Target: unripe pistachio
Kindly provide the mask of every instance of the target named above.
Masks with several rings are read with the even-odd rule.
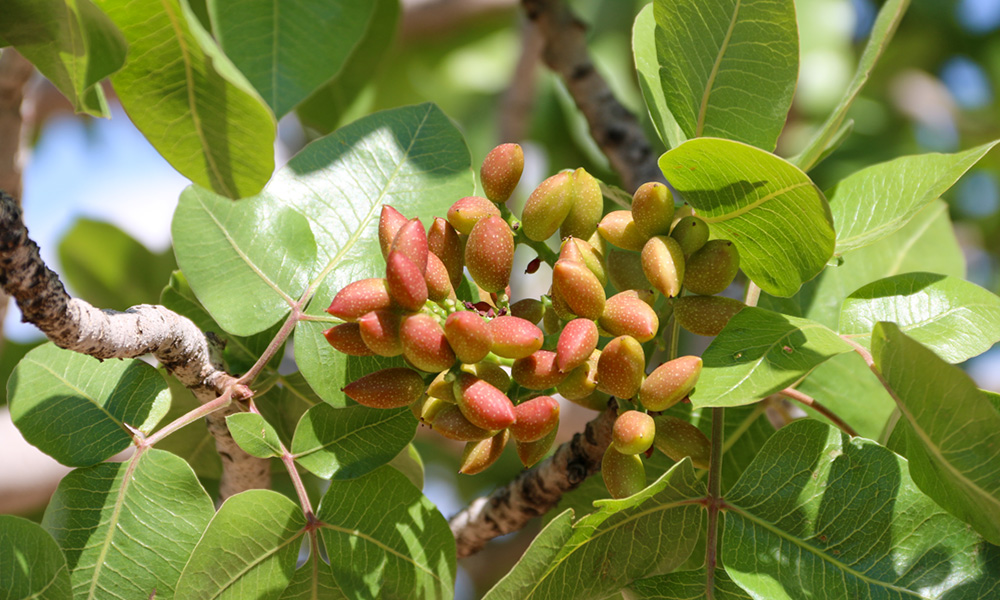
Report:
[[[650,289],[630,289],[618,293],[616,296],[632,298],[640,300],[652,308],[655,308],[655,304],[656,298],[653,291]]]
[[[581,239],[573,237],[564,238],[560,251],[559,258],[583,263],[597,278],[600,282],[602,286],[607,284],[608,278],[602,255],[587,242]]]
[[[455,363],[456,357],[445,336],[444,330],[435,318],[425,313],[416,313],[404,317],[400,327],[400,336],[402,343],[404,357],[416,368],[427,372],[436,373],[447,369]]]
[[[665,236],[656,236],[649,239],[642,250],[641,257],[643,272],[648,282],[657,290],[667,297],[675,297],[679,295],[686,276],[686,264],[680,245],[673,238]]]
[[[656,411],[664,411],[679,402],[690,393],[696,384],[702,368],[702,359],[697,356],[683,356],[662,364],[646,377],[640,389],[639,400],[647,410]]]
[[[631,209],[634,223],[642,235],[646,237],[669,234],[675,209],[672,194],[667,186],[659,182],[648,182],[639,187],[634,194]]]
[[[656,430],[654,440],[655,447],[674,461],[680,461],[686,456],[691,458],[693,465],[697,468],[707,469],[709,467],[711,452],[711,442],[699,429],[692,424],[678,418],[666,415],[658,415],[654,420]]]
[[[595,390],[590,394],[584,397],[571,400],[574,404],[590,410],[601,411],[606,409],[611,399],[610,395],[599,390]]]
[[[523,442],[536,441],[545,437],[558,426],[560,410],[559,402],[550,396],[540,396],[521,403],[514,408],[516,421],[509,429],[515,440]]]
[[[492,349],[492,338],[488,322],[477,313],[472,311],[461,311],[450,314],[445,321],[444,331],[449,344],[461,363],[475,363],[486,357]]]
[[[562,321],[554,306],[555,299],[552,295],[550,290],[550,299],[553,303],[553,307],[552,307],[544,311],[542,323],[545,335],[553,335],[559,332],[562,327]],[[562,304],[568,313],[568,307],[565,307],[565,303]]]
[[[511,379],[507,372],[498,364],[493,362],[484,361],[473,364],[462,364],[461,370],[477,377],[494,386],[502,392],[506,393],[510,386]]]
[[[435,302],[440,302],[450,297],[455,298],[455,292],[450,280],[450,275],[444,263],[433,253],[429,253],[428,257],[427,270],[425,274],[425,280],[428,292],[428,298]]]
[[[401,318],[400,314],[390,310],[381,309],[367,313],[358,319],[360,335],[365,344],[377,355],[391,357],[400,355],[403,351],[403,346],[400,334]]]
[[[489,323],[493,341],[492,352],[501,357],[505,358],[516,359],[528,356],[541,348],[544,338],[541,330],[527,320],[512,316],[502,316],[492,319]]]
[[[371,278],[356,281],[349,284],[343,288],[337,293],[326,312],[345,321],[353,321],[365,314],[374,310],[387,309],[393,305],[386,280],[382,278]]]
[[[468,442],[463,452],[461,459],[459,473],[470,475],[480,473],[498,460],[510,436],[509,431],[505,429],[490,438],[476,442]]]
[[[744,308],[745,304],[737,300],[721,296],[685,296],[674,300],[674,317],[683,328],[695,334],[706,336],[713,336],[718,335],[729,321],[731,317]]]
[[[556,386],[567,376],[556,367],[556,353],[544,350],[538,350],[527,357],[515,360],[511,369],[511,378],[526,389],[539,391],[548,389]]]
[[[579,318],[571,321],[565,325],[558,339],[556,350],[557,367],[561,372],[566,373],[585,363],[593,353],[597,346],[599,340],[599,336],[596,324],[591,319]]]
[[[640,342],[646,342],[652,340],[657,334],[659,327],[659,323],[656,311],[633,290],[629,290],[615,295],[607,300],[604,311],[599,320],[600,327],[610,334],[615,336],[628,335]]]
[[[736,246],[729,240],[716,239],[707,242],[702,248],[691,255],[687,260],[684,286],[694,294],[710,295],[717,294],[725,290],[734,279],[739,269],[739,255]]]
[[[601,351],[595,350],[586,362],[569,372],[563,382],[557,386],[557,391],[565,398],[579,404],[581,400],[586,399],[597,391],[597,368]]]
[[[537,325],[544,315],[544,306],[540,300],[533,298],[525,298],[510,305],[510,315],[521,318]]]
[[[559,259],[554,266],[552,278],[554,291],[565,301],[572,313],[578,316],[594,320],[600,317],[603,312],[606,299],[604,289],[597,277],[582,263]]]
[[[468,235],[480,220],[493,216],[500,217],[500,211],[497,206],[485,198],[474,196],[469,196],[460,199],[451,205],[447,212],[447,220],[459,233]]]
[[[429,251],[426,233],[422,224],[419,219],[415,218],[409,221],[400,228],[394,237],[390,252],[397,251],[403,254],[417,266],[422,275],[426,270],[427,258]]]
[[[616,397],[626,399],[634,397],[639,391],[644,375],[645,359],[641,344],[630,336],[619,336],[610,341],[602,351],[598,363],[598,370],[597,377],[599,389]]]
[[[430,415],[425,411],[426,416],[423,420],[431,425],[432,429],[446,438],[458,441],[477,441],[492,437],[496,432],[478,427],[465,418],[458,405],[439,400],[434,406],[435,410]]]
[[[560,237],[563,238],[571,236],[585,240],[595,233],[598,224],[603,214],[603,195],[601,191],[599,182],[582,168],[577,168],[572,175],[574,200],[570,210],[560,227]]]
[[[355,356],[369,356],[375,354],[365,343],[363,340],[357,323],[342,323],[322,332],[330,345],[335,349],[345,354]]]
[[[454,394],[454,390],[453,381],[448,378],[448,372],[441,372],[436,376],[428,386],[425,394],[430,397],[443,400],[447,402],[457,403],[457,399]]]
[[[522,442],[515,440],[515,444],[518,456],[523,465],[527,468],[533,466],[543,458],[549,451],[553,445],[556,438],[557,429],[554,429],[545,436],[538,440],[530,442]]]
[[[466,243],[465,264],[477,285],[487,292],[504,292],[508,284],[513,264],[514,250],[514,238],[506,222],[498,216],[491,216],[480,221],[473,228]]]
[[[708,240],[710,232],[707,223],[698,217],[692,216],[686,216],[677,222],[671,231],[670,236],[677,241],[685,258],[689,257],[695,252],[705,245]]]
[[[521,219],[523,231],[528,238],[535,241],[544,241],[553,235],[559,228],[569,213],[575,200],[575,188],[572,173],[568,172],[561,172],[546,179],[531,193],[524,206]]]
[[[463,277],[464,261],[464,251],[463,242],[458,233],[446,220],[436,216],[427,234],[429,251],[437,256],[447,269],[450,281],[453,289],[458,289]]]
[[[524,165],[524,156],[522,148],[516,143],[506,143],[496,147],[488,153],[483,162],[480,171],[480,178],[486,197],[498,204],[503,204],[508,200],[516,187],[522,174]]]
[[[598,229],[602,237],[614,246],[627,250],[641,251],[647,239],[634,224],[631,210],[619,210],[608,213],[600,222]]]
[[[616,419],[612,431],[612,444],[615,449],[623,454],[636,454],[645,453],[653,444],[655,429],[654,420],[649,414],[633,410],[621,413]]]
[[[689,204],[685,202],[680,206],[675,208],[673,220],[671,228],[674,229],[683,218],[691,216],[696,216],[694,208]]]
[[[468,420],[478,427],[491,430],[500,430],[508,427],[515,422],[514,407],[509,398],[501,391],[487,382],[467,373],[459,372],[454,384],[459,408]]]
[[[403,308],[410,311],[417,311],[421,309],[428,298],[428,289],[425,276],[415,264],[405,255],[397,250],[392,250],[389,255],[386,266],[386,280],[392,298]]]
[[[644,466],[639,456],[634,454],[623,454],[617,451],[613,446],[609,446],[604,455],[601,468],[603,480],[612,498],[619,499],[633,495],[645,488],[645,473]]]
[[[611,248],[607,256],[607,270],[610,281],[615,288],[621,291],[633,289],[646,289],[650,287],[643,270],[640,253]]]
[[[554,286],[550,288],[548,295],[551,302],[551,313],[555,315],[561,323],[563,321],[569,321],[577,317],[557,289]],[[558,325],[554,331],[559,331]]]
[[[381,370],[368,374],[342,388],[345,395],[362,405],[374,408],[386,409],[407,406],[418,400],[423,394],[425,386],[422,377],[416,371],[403,367],[395,367]]]
[[[394,237],[402,226],[408,222],[408,219],[398,211],[389,205],[383,205],[380,216],[378,228],[378,235],[381,251],[384,259],[388,257]]]

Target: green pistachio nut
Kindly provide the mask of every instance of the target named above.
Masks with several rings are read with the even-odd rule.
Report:
[[[647,239],[636,227],[630,210],[619,210],[608,213],[601,221],[598,227],[601,236],[609,243],[619,248],[634,251],[641,251]]]
[[[474,196],[468,196],[460,199],[451,205],[447,212],[447,220],[459,233],[469,235],[474,227],[480,220],[493,216],[500,217],[500,211],[497,206],[485,198]]]
[[[545,310],[541,301],[534,298],[524,298],[510,305],[510,314],[514,316],[519,317],[537,325],[542,320]]]
[[[544,338],[542,331],[535,325],[524,319],[512,316],[501,316],[493,319],[489,322],[492,339],[492,352],[503,358],[517,359],[528,356],[541,348]]]
[[[417,369],[432,373],[437,373],[451,367],[456,362],[456,357],[446,338],[443,328],[434,317],[424,313],[416,313],[404,317],[400,326],[400,336],[402,344],[404,358]]]
[[[422,376],[411,369],[403,367],[397,367],[380,370],[366,375],[344,387],[342,390],[347,397],[365,406],[384,409],[405,407],[415,402],[423,395],[425,387]]]
[[[669,236],[676,240],[680,247],[685,258],[690,256],[701,248],[708,241],[709,235],[709,226],[701,219],[694,216],[686,216],[676,223]]]
[[[444,219],[436,216],[427,234],[429,251],[437,256],[447,269],[450,281],[453,289],[458,289],[463,279],[464,260],[464,244],[458,232]]]
[[[541,439],[531,442],[522,442],[515,440],[516,451],[519,458],[523,465],[527,468],[533,466],[543,458],[549,451],[552,447],[556,438],[557,429],[554,429]]]
[[[633,410],[620,413],[615,421],[612,431],[612,445],[619,452],[623,454],[636,454],[645,453],[653,444],[655,429],[653,418],[648,414]]]
[[[572,182],[574,199],[570,210],[560,227],[560,238],[573,237],[585,240],[595,233],[603,214],[604,202],[599,182],[582,168],[577,168],[572,175]]]
[[[631,211],[635,225],[643,236],[648,237],[660,235],[669,235],[675,210],[672,194],[667,186],[659,182],[648,182],[639,187],[633,196]]]
[[[466,442],[483,440],[494,436],[496,432],[481,428],[473,424],[466,418],[457,404],[440,401],[431,405],[435,410],[422,419],[432,427],[432,429],[444,437],[453,440]]]
[[[644,274],[650,285],[665,296],[670,297],[675,297],[679,295],[686,278],[686,265],[682,250],[677,241],[667,236],[654,236],[647,241],[641,253],[641,262]]]
[[[708,469],[711,453],[711,442],[698,428],[684,420],[666,415],[658,415],[654,420],[656,430],[654,440],[655,447],[674,461],[679,461],[686,457],[690,457],[695,468]]]
[[[506,222],[498,216],[492,216],[478,222],[469,235],[465,251],[465,263],[471,276],[478,286],[488,292],[503,292],[509,284],[514,254],[514,238]]]
[[[597,278],[600,282],[602,286],[607,284],[608,280],[607,270],[604,263],[603,255],[593,247],[590,243],[575,237],[568,237],[564,239],[560,251],[559,258],[583,263]]]
[[[603,456],[601,468],[604,482],[612,498],[619,499],[634,495],[645,488],[645,472],[643,464],[639,456],[635,454],[623,454],[610,445]]]
[[[497,461],[506,445],[510,435],[506,429],[489,438],[475,442],[468,442],[461,457],[459,473],[470,475],[480,473]]]
[[[619,291],[634,289],[649,289],[649,283],[644,273],[640,253],[612,248],[607,255],[607,269],[610,282]]]
[[[542,439],[558,427],[560,411],[559,402],[550,396],[537,396],[514,407],[516,422],[508,428],[515,440],[522,442],[532,442]]]
[[[619,398],[626,399],[634,397],[638,392],[644,377],[645,361],[644,353],[641,345],[638,341],[630,336],[619,336],[610,341],[602,351],[598,363],[597,375],[598,389]]]
[[[659,320],[654,309],[633,290],[629,290],[615,295],[608,299],[598,323],[603,330],[614,336],[628,335],[643,343],[651,340],[657,335],[659,328]]]
[[[508,200],[515,189],[521,177],[524,166],[524,156],[522,148],[516,143],[506,143],[496,147],[488,153],[483,162],[480,171],[480,178],[486,197],[497,204],[503,204]]]
[[[491,384],[502,392],[506,393],[510,386],[511,379],[507,372],[498,363],[487,361],[482,361],[474,364],[464,364],[460,367],[462,371],[473,375]]]
[[[544,350],[538,350],[529,356],[515,360],[511,369],[511,378],[523,387],[530,390],[540,391],[555,387],[565,379],[566,374],[558,369],[556,363],[556,353]]]
[[[704,246],[689,257],[686,264],[686,272],[683,285],[692,293],[704,295],[714,295],[722,292],[732,283],[739,269],[739,256],[737,248],[731,241],[718,239],[708,241]]]
[[[598,279],[583,263],[561,259],[556,262],[553,268],[552,280],[554,290],[566,303],[572,313],[577,316],[594,320],[600,317],[603,312],[606,298],[603,286]]]
[[[702,359],[697,356],[683,356],[662,364],[646,377],[640,389],[639,400],[647,410],[656,411],[664,411],[679,402],[690,393],[696,384],[702,368]]]
[[[572,208],[575,198],[575,188],[573,174],[569,172],[561,172],[546,179],[531,193],[524,206],[521,219],[523,232],[530,239],[536,241],[544,241],[555,233],[566,218]]]
[[[693,333],[704,336],[714,336],[719,334],[728,322],[730,318],[744,308],[745,304],[737,300],[721,296],[685,296],[674,300],[674,317],[683,328]]]

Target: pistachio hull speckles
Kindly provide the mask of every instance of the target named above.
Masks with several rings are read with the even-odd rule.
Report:
[[[653,308],[636,293],[630,290],[615,295],[607,300],[604,311],[598,322],[603,330],[614,336],[629,335],[641,343],[652,340],[656,335],[659,329],[659,320]]]
[[[536,325],[542,320],[545,311],[544,306],[540,300],[533,298],[525,298],[514,303],[510,307],[510,315],[524,319]]]
[[[509,430],[503,430],[489,438],[475,442],[468,442],[463,452],[460,463],[459,473],[470,475],[477,474],[483,471],[498,460],[509,439],[510,435]]]
[[[323,332],[324,336],[332,347],[345,354],[353,356],[369,356],[375,354],[365,343],[361,336],[360,329],[358,323],[342,323],[331,328]]]
[[[432,428],[436,432],[448,439],[465,442],[482,440],[492,437],[496,432],[481,428],[470,422],[464,415],[456,404],[441,401],[435,405],[436,410],[427,415],[424,419]]]
[[[405,317],[400,327],[400,336],[402,344],[404,358],[416,368],[426,372],[435,373],[445,370],[452,366],[456,360],[455,354],[448,343],[443,329],[434,317],[423,313],[416,313]]]
[[[481,166],[480,173],[480,178],[486,197],[497,204],[503,204],[508,200],[515,189],[521,177],[524,166],[524,156],[522,148],[516,143],[508,143],[497,146],[487,154]]]
[[[473,364],[466,364],[462,365],[461,370],[479,378],[494,386],[502,392],[506,393],[510,386],[511,379],[507,372],[501,366],[496,363],[487,361],[484,361]]]
[[[656,411],[664,411],[679,402],[692,391],[698,380],[702,367],[702,358],[695,356],[683,356],[660,365],[647,376],[640,389],[639,400],[647,410]]]
[[[515,245],[513,235],[505,221],[498,216],[491,216],[480,221],[473,227],[466,243],[465,256],[465,263],[471,276],[478,286],[488,292],[504,292],[509,283],[513,262]]]
[[[739,257],[737,248],[731,241],[718,239],[708,241],[703,247],[691,255],[687,261],[687,269],[684,281],[685,287],[694,294],[711,295],[721,293],[732,283],[739,269]]]
[[[392,243],[399,229],[408,222],[408,219],[398,211],[389,205],[383,205],[380,216],[378,228],[378,237],[383,258],[387,258],[391,249]]]
[[[513,404],[507,396],[499,390],[485,381],[466,373],[459,373],[454,385],[456,398],[463,415],[473,424],[484,429],[493,430],[499,430],[507,428],[515,422],[515,416]]]
[[[447,269],[452,288],[457,289],[462,282],[464,265],[464,244],[458,232],[444,219],[436,217],[427,233],[429,251],[437,256]]]
[[[421,309],[428,298],[428,289],[424,273],[409,258],[401,252],[395,250],[388,255],[386,270],[386,279],[390,294],[398,305],[409,311],[417,311]]]
[[[685,296],[674,300],[674,315],[678,323],[685,329],[696,334],[706,336],[713,336],[718,335],[733,316],[746,306],[740,301],[722,296]]]
[[[598,319],[603,312],[606,299],[604,289],[597,277],[582,263],[563,259],[559,259],[553,268],[553,288],[556,294],[563,300],[574,315],[593,320]]]
[[[616,419],[612,429],[612,446],[619,452],[623,454],[638,454],[646,452],[653,444],[655,429],[653,418],[645,413],[633,410],[621,413]]]
[[[710,232],[707,223],[698,217],[692,216],[686,216],[678,221],[671,231],[670,236],[677,241],[680,246],[684,256],[688,257],[701,248],[708,240]]]
[[[649,289],[649,283],[643,270],[640,253],[615,249],[611,249],[606,257],[608,276],[611,283],[617,290],[622,291],[633,289]]]
[[[603,214],[604,204],[599,182],[582,168],[578,168],[572,173],[573,196],[573,202],[569,212],[561,224],[559,232],[561,238],[574,237],[585,240],[594,234]]]
[[[596,348],[599,341],[599,335],[597,327],[593,320],[582,318],[571,320],[565,325],[557,340],[556,353],[557,366],[560,371],[567,373],[586,363]]]
[[[598,228],[599,233],[606,241],[615,246],[626,250],[641,251],[647,239],[635,225],[631,211],[627,210],[609,212],[601,221]]]
[[[610,341],[601,352],[598,362],[597,373],[598,389],[619,398],[628,399],[634,397],[639,391],[644,375],[645,361],[643,349],[637,340],[629,336],[620,336]]]
[[[556,353],[544,350],[539,350],[526,357],[514,361],[511,370],[511,378],[526,389],[540,391],[555,387],[565,379],[566,374],[558,369],[556,362]]]
[[[446,299],[455,297],[455,292],[450,280],[450,275],[447,268],[439,258],[432,253],[429,253],[425,280],[428,293],[428,299],[434,302],[440,302]]]
[[[711,452],[711,442],[697,427],[683,420],[667,415],[658,415],[654,420],[656,430],[654,440],[655,447],[674,461],[679,461],[686,457],[690,457],[695,468],[707,469],[709,465]]]
[[[673,238],[665,236],[654,236],[647,241],[641,252],[641,261],[643,272],[650,285],[664,295],[671,298],[679,295],[686,276],[686,263],[680,246]]]
[[[672,224],[675,210],[672,194],[667,186],[658,182],[648,182],[639,187],[634,194],[631,209],[633,221],[641,234],[647,238],[658,235],[668,235]]]
[[[462,363],[475,363],[486,357],[492,349],[492,337],[488,323],[477,312],[467,311],[454,312],[446,318],[444,327],[445,335],[457,357]]]
[[[361,378],[347,385],[343,389],[344,394],[360,404],[373,408],[387,409],[407,406],[418,400],[423,394],[425,385],[419,373],[404,367],[397,367],[377,371]]]
[[[386,280],[382,278],[371,278],[356,281],[349,284],[343,288],[337,293],[326,312],[345,321],[353,321],[365,314],[374,310],[390,308],[393,304]]]
[[[575,199],[573,178],[571,173],[563,172],[552,176],[543,181],[531,194],[525,203],[521,219],[523,232],[530,239],[536,241],[544,241],[554,234],[566,218],[572,207]]]
[[[530,442],[523,442],[515,440],[516,449],[519,459],[526,468],[531,467],[540,461],[551,449],[554,444],[558,429],[554,429],[545,436],[538,440]]]
[[[541,348],[544,338],[541,330],[527,320],[512,316],[502,316],[492,319],[489,323],[491,336],[493,341],[491,350],[500,357],[514,359],[522,358],[530,355]]]
[[[645,488],[645,472],[643,464],[639,456],[632,454],[623,454],[615,450],[613,446],[609,446],[604,455],[601,468],[604,482],[612,498],[619,499],[633,495]]]
[[[595,275],[602,286],[606,285],[608,281],[607,269],[604,264],[603,255],[588,242],[575,237],[566,237],[563,242],[560,249],[559,259],[565,259],[582,263]]]
[[[419,219],[414,218],[410,220],[399,229],[394,237],[390,251],[390,256],[393,251],[399,252],[409,258],[422,274],[426,272],[427,258],[429,251],[426,233],[422,224]]]
[[[559,402],[550,396],[540,396],[521,403],[514,408],[516,421],[509,429],[515,440],[523,442],[530,442],[542,439],[557,427],[559,422],[560,408]]]
[[[383,309],[367,313],[358,319],[358,323],[361,337],[365,344],[376,354],[387,357],[399,356],[404,351],[400,335],[401,315],[394,311]]]

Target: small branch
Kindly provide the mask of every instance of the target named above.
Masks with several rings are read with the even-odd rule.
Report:
[[[521,29],[521,52],[509,85],[501,100],[499,110],[499,142],[519,142],[526,137],[535,95],[537,80],[537,68],[540,60],[543,41],[536,27],[526,23]]]
[[[748,306],[756,306],[759,300],[761,289],[752,281],[748,280],[745,292],[744,304]]]
[[[220,396],[183,415],[157,431],[152,435],[142,440],[141,447],[151,447],[171,434],[201,418],[204,418],[215,412],[226,408],[232,401],[232,388],[229,388]]]
[[[585,26],[561,0],[522,0],[521,4],[527,16],[538,28],[544,40],[542,57],[546,64],[563,79],[569,92],[588,123],[591,135],[608,159],[612,167],[622,178],[624,187],[631,193],[644,183],[650,181],[665,181],[657,163],[657,157],[636,118],[614,96],[606,81],[597,71],[588,54],[586,43]]]
[[[102,359],[138,357],[150,353],[204,404],[213,400],[232,388],[237,400],[245,400],[249,391],[238,385],[236,378],[221,370],[204,333],[190,320],[159,305],[139,305],[122,312],[98,309],[86,302],[68,295],[57,274],[48,268],[40,257],[37,244],[29,238],[19,206],[8,194],[0,192],[0,286],[18,301],[24,321],[33,323],[57,346]],[[267,461],[248,455],[235,443],[225,423],[226,416],[243,410],[243,403],[235,402],[207,416],[208,429],[215,439],[224,469],[219,489],[222,499],[244,490],[269,486],[270,476]]]
[[[721,473],[724,438],[724,426],[725,412],[723,407],[713,407],[712,412],[712,422],[711,451],[708,480],[708,502],[707,506],[708,518],[706,541],[706,599],[714,600],[714,580],[717,563],[718,519],[723,500],[721,493]]]
[[[458,558],[464,558],[479,551],[489,540],[521,529],[533,518],[544,514],[556,506],[564,493],[576,488],[588,477],[599,471],[603,455],[610,442],[612,425],[617,416],[617,404],[612,400],[607,409],[587,424],[584,432],[575,434],[572,440],[561,445],[552,456],[533,469],[522,472],[516,479],[487,496],[478,498],[465,509],[451,518],[449,523],[457,545]]]
[[[777,393],[811,408],[824,416],[845,433],[852,437],[857,437],[858,433],[848,424],[831,410],[810,396],[794,388],[787,388]]]

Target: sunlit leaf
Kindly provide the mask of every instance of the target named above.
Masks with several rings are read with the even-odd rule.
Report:
[[[39,525],[21,517],[10,515],[0,515],[0,571],[4,587],[0,591],[0,598],[11,600],[26,598],[41,600],[62,600],[72,598],[70,580],[65,557],[53,538]]]
[[[226,417],[227,427],[236,442],[244,451],[253,456],[260,458],[280,457],[282,455],[281,448],[281,443],[276,430],[261,415],[253,413],[236,413]]]

